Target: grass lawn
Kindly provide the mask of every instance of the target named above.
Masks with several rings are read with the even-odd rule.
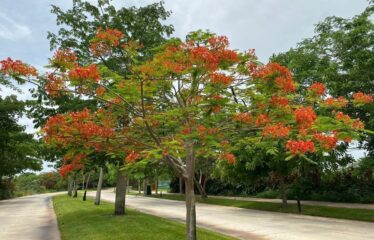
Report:
[[[307,215],[334,218],[356,220],[374,222],[374,210],[360,209],[339,208],[333,207],[302,205],[302,214]],[[203,199],[197,196],[197,202],[209,204],[238,207],[241,208],[261,210],[268,211],[290,213],[298,213],[296,204],[289,204],[288,208],[284,209],[280,203],[273,203],[259,202],[238,200],[228,199],[223,199],[211,197]],[[184,196],[180,195],[170,195],[164,194],[161,198],[167,199],[184,201]],[[153,197],[161,197],[157,196],[153,195]]]
[[[107,240],[111,239],[116,240],[120,239],[135,240],[153,240],[168,240],[185,239],[185,225],[158,217],[141,213],[135,210],[127,209],[127,214],[124,216],[113,216],[114,204],[102,201],[100,206],[95,206],[92,199],[88,198],[87,202],[83,202],[80,197],[76,199],[63,195],[53,197],[53,204],[61,234],[62,240],[69,240],[73,239],[86,240]],[[198,228],[198,239],[211,240],[222,240],[235,239]]]

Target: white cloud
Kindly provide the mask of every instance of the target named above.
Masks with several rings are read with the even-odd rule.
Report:
[[[21,39],[27,37],[31,35],[31,30],[28,26],[18,23],[4,14],[0,12],[0,38],[2,38],[8,40],[16,40]]]

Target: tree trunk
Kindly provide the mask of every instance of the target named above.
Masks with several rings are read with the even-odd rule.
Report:
[[[299,195],[298,194],[297,199],[298,213],[300,214],[302,212],[301,203]]]
[[[287,196],[285,186],[285,180],[283,176],[280,176],[280,191],[282,200],[282,204],[283,208],[287,208]]]
[[[208,179],[208,176],[206,176],[203,181],[202,187],[204,192],[206,195],[207,197],[206,188],[207,183]]]
[[[155,187],[155,193],[157,196],[158,192],[158,176],[156,176]]]
[[[183,178],[181,177],[179,177],[179,194],[183,195],[181,194],[183,194]]]
[[[73,198],[77,198],[78,193],[77,195],[78,187],[77,177],[75,175],[74,179],[74,183],[73,187],[74,185],[73,190]]]
[[[147,181],[146,177],[143,181],[143,195],[146,196],[147,194]]]
[[[85,186],[84,185],[84,190],[83,201],[86,201],[86,196],[89,182],[90,178],[91,172],[89,172],[87,178]]]
[[[138,194],[141,194],[141,181],[142,180],[138,179]]]
[[[187,240],[196,240],[196,214],[195,197],[194,188],[195,170],[195,166],[194,149],[193,142],[188,140],[185,142],[186,160],[186,169],[187,177],[185,182],[186,184],[185,192],[186,198],[186,230]]]
[[[115,215],[124,215],[125,213],[125,202],[127,183],[127,174],[122,171],[118,171],[117,176],[116,190],[115,203]]]
[[[130,178],[127,178],[127,184],[126,182],[127,189],[127,193],[130,193],[130,187],[129,186],[130,182]]]
[[[199,181],[195,178],[194,181],[195,179],[195,183],[200,194],[202,198],[207,198],[207,195],[205,191]]]
[[[82,179],[82,191],[84,191],[85,185],[85,176],[87,175],[83,174]]]
[[[103,177],[103,169],[101,166],[100,169],[99,180],[98,182],[96,196],[95,201],[95,205],[99,205],[100,204],[101,194],[102,185]]]
[[[70,196],[72,196],[73,185],[73,181],[71,176],[69,176],[68,179],[68,196],[72,197]]]

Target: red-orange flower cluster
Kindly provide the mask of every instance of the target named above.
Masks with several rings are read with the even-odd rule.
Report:
[[[101,86],[97,88],[96,89],[95,91],[97,96],[103,96],[106,91],[104,87]]]
[[[292,79],[293,78],[278,77],[275,79],[275,83],[278,88],[287,93],[288,93],[292,92],[296,90],[296,88]]]
[[[97,38],[108,43],[113,46],[118,46],[119,44],[119,40],[124,37],[124,35],[120,30],[116,29],[106,29],[104,32],[100,27],[97,32],[96,37]]]
[[[320,83],[316,82],[318,83],[313,83],[308,89],[308,91],[312,93],[313,95],[317,96],[321,96],[325,94],[325,92],[326,88],[324,84]]]
[[[136,160],[140,158],[139,154],[134,151],[133,150],[130,154],[129,153],[125,159],[126,162],[135,162]]]
[[[216,128],[208,128],[202,125],[198,125],[197,128],[198,133],[200,138],[204,138],[208,135],[213,135],[217,133],[218,131],[218,129]]]
[[[52,73],[48,73],[46,76],[48,80],[48,81],[45,86],[45,89],[49,95],[54,96],[55,96],[59,95],[61,90],[65,90],[66,88],[65,82],[63,78],[62,77]]]
[[[62,71],[69,70],[70,70],[77,66],[77,58],[74,52],[69,49],[60,49],[56,51],[50,61],[52,66],[61,69]]]
[[[288,98],[279,96],[272,96],[272,98],[270,100],[270,105],[276,107],[284,107],[288,105],[289,103],[289,102]]]
[[[80,82],[89,81],[98,82],[100,78],[100,74],[98,70],[96,65],[93,64],[86,67],[77,67],[73,69],[69,72],[69,78],[74,81]]]
[[[19,60],[15,60],[15,61],[8,57],[7,59],[0,61],[1,69],[0,69],[3,75],[7,75],[12,76],[17,75],[26,76],[24,77],[38,76],[37,70],[33,67],[26,64]]]
[[[251,115],[248,113],[239,113],[234,115],[233,116],[233,121],[245,123],[249,124],[252,123],[253,119]]]
[[[262,134],[264,137],[277,138],[282,138],[287,137],[290,131],[290,129],[286,126],[282,125],[284,124],[278,123],[280,124],[273,125],[269,125],[265,126],[262,132]]]
[[[222,107],[218,105],[215,105],[211,107],[212,112],[215,113],[219,113],[222,109]]]
[[[184,127],[181,131],[182,134],[184,135],[191,134],[192,130],[191,127]]]
[[[111,47],[115,47],[119,46],[120,42],[120,38],[121,40],[124,36],[123,33],[117,29],[106,29],[105,31],[100,28],[99,28],[96,34],[96,36],[91,42],[90,51],[96,56],[102,56],[106,55],[110,53]]]
[[[63,164],[60,168],[59,170],[59,174],[64,178],[71,172],[77,170],[83,169],[84,167],[83,161],[87,156],[87,155],[83,153],[80,153],[72,157],[67,155],[68,156],[65,156],[63,160]]]
[[[201,47],[194,47],[190,49],[191,55],[191,61],[195,63],[200,63],[204,64],[207,69],[213,71],[217,69],[220,61],[219,57],[217,56],[208,49],[208,48],[204,46],[199,46]]]
[[[293,155],[304,154],[308,152],[312,153],[315,152],[315,147],[313,142],[308,140],[307,141],[297,140],[299,141],[288,140],[286,144],[286,149],[288,149]]]
[[[337,120],[338,120],[346,124],[350,125],[352,122],[352,120],[349,115],[344,114],[344,113],[340,111],[338,112],[337,112],[335,116]]]
[[[373,96],[365,94],[361,92],[356,92],[358,93],[353,94],[353,103],[357,105],[362,105],[366,104],[374,102],[373,101]]]
[[[288,68],[280,65],[277,63],[269,62],[269,63],[263,66],[256,66],[252,64],[250,64],[249,69],[251,76],[255,79],[259,79],[263,80],[268,81],[275,79],[275,81],[274,82],[277,88],[287,93],[295,91],[296,88],[292,78],[292,75]]]
[[[220,84],[227,85],[231,84],[233,80],[232,77],[230,77],[222,73],[219,73],[215,72],[211,74],[210,75],[210,79],[213,84]]]
[[[292,78],[291,72],[290,72],[288,68],[280,65],[280,64],[272,62],[269,62],[269,63],[263,66],[259,66],[253,67],[253,69],[251,73],[251,76],[256,79],[270,80],[274,77],[284,76],[286,78]]]
[[[326,99],[325,99],[323,103],[323,105],[328,106],[326,107],[341,108],[346,107],[348,104],[348,100],[346,98],[342,97],[338,97],[337,99],[330,97]]]
[[[365,126],[363,122],[358,118],[359,119],[355,119],[352,124],[352,128],[357,129],[364,129]]]
[[[314,122],[317,118],[317,116],[311,107],[301,107],[297,109],[294,112],[295,119],[298,124],[300,128],[304,129],[308,128],[313,125]]]
[[[322,149],[328,151],[330,151],[335,148],[338,141],[337,137],[334,135],[324,135],[320,133],[316,134],[314,134],[313,137],[319,144]]]
[[[66,178],[68,174],[74,170],[74,167],[70,164],[66,164],[68,165],[64,165],[60,167],[59,172],[59,173],[62,178]]]
[[[59,114],[49,118],[42,131],[46,134],[45,139],[46,142],[56,142],[61,145],[74,144],[78,143],[88,148],[96,148],[94,149],[100,152],[107,139],[113,137],[115,133],[114,129],[115,125],[112,116],[102,113],[98,110],[95,114],[91,114],[87,108],[79,112],[74,112],[64,115]],[[95,120],[99,122],[98,124]]]
[[[336,113],[335,118],[340,121],[347,125],[348,125],[355,129],[362,129],[364,128],[364,124],[359,118],[354,120],[350,118],[350,116],[340,111]]]
[[[268,115],[266,114],[260,114],[257,118],[256,123],[255,121],[256,126],[258,126],[265,125],[270,123],[270,119]]]
[[[189,51],[190,55],[190,60],[192,64],[200,65],[204,66],[207,70],[212,71],[216,70],[222,62],[232,62],[234,63],[239,61],[238,55],[235,51],[227,49],[229,43],[228,42],[227,38],[222,36],[213,37],[208,40],[209,45],[205,46],[196,46],[194,42],[191,42],[185,45],[185,48]]]
[[[236,158],[233,154],[229,153],[223,153],[221,157],[223,159],[227,161],[228,163],[233,164],[236,162]]]

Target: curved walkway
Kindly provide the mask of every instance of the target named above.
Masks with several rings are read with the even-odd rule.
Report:
[[[345,240],[363,240],[374,239],[374,223],[317,217],[293,214],[289,214],[254,210],[197,203],[197,222],[199,226],[203,227],[242,239],[251,239],[255,240],[260,239],[287,240],[330,240],[334,239]],[[185,207],[184,202],[154,198],[128,195],[126,203],[128,207],[136,209],[143,212],[179,221],[184,221],[185,217]],[[113,202],[116,197],[112,190],[103,190],[101,199]],[[94,197],[94,191],[88,194]]]
[[[51,197],[52,194],[42,194],[38,195],[35,195],[0,201],[0,240],[60,240],[60,236],[56,219],[52,204]]]
[[[322,201],[318,201],[302,200],[301,203],[303,205],[320,206],[333,207],[344,208],[365,209],[369,209],[374,210],[374,204],[351,203],[330,202]],[[228,199],[247,201],[261,202],[278,203],[282,203],[282,199],[267,199],[263,198],[247,197],[240,197],[220,196],[215,196],[213,195],[209,197],[215,198]],[[289,200],[286,202],[293,204],[297,204],[296,200]]]

